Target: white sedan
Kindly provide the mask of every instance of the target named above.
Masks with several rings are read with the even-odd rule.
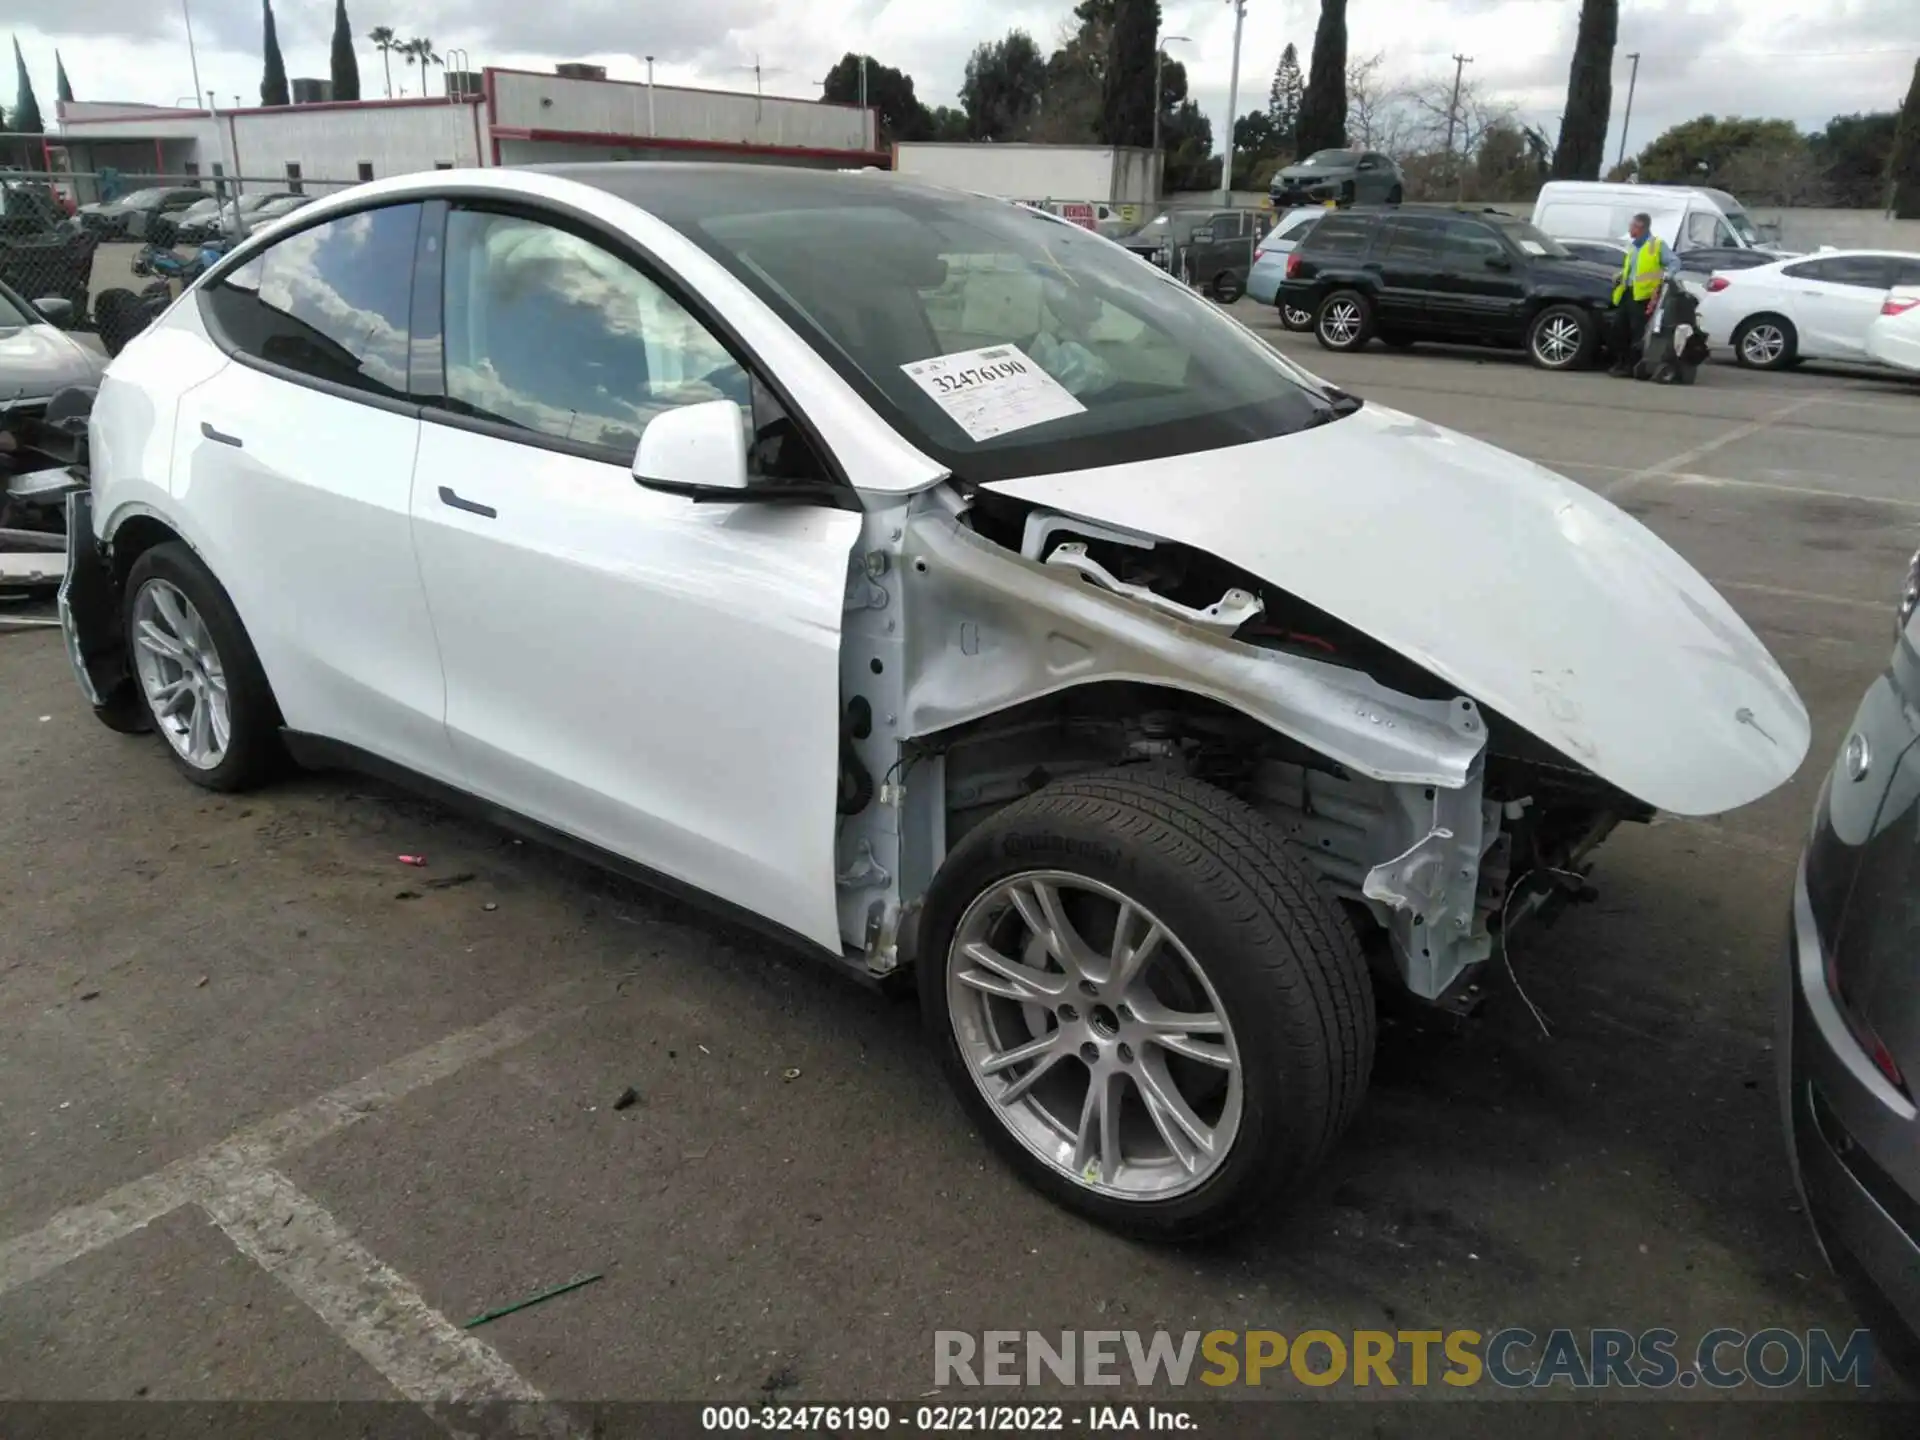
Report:
[[[1892,290],[1883,302],[1880,313],[1869,327],[1866,346],[1869,357],[1881,363],[1912,371],[1920,371],[1920,285]]]
[[[1875,250],[1833,250],[1742,270],[1716,272],[1708,282],[1700,310],[1700,322],[1710,335],[1728,337],[1737,363],[1754,368],[1783,369],[1805,359],[1868,361],[1867,336],[1888,291],[1896,286],[1920,285],[1920,254]]]
[[[1553,897],[1617,822],[1740,807],[1786,782],[1808,748],[1807,711],[1764,647],[1712,587],[1630,516],[1539,466],[1319,382],[1209,303],[1096,234],[1019,207],[879,176],[751,167],[613,164],[403,176],[320,200],[241,245],[112,363],[92,415],[90,485],[76,497],[62,613],[79,682],[105,724],[150,730],[189,781],[223,791],[262,783],[284,759],[376,769],[739,915],[870,982],[915,974],[925,1021],[965,1109],[1020,1172],[1066,1206],[1132,1233],[1185,1237],[1262,1214],[1316,1164],[1359,1108],[1375,1046],[1374,976],[1445,1004],[1467,992],[1505,928]]]

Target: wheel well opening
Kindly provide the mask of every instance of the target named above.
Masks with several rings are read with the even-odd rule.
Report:
[[[160,544],[178,540],[180,536],[163,522],[150,516],[136,515],[125,521],[115,532],[110,551],[116,592],[122,591],[133,566],[142,554]]]
[[[1231,791],[1241,788],[1262,760],[1281,755],[1299,765],[1337,771],[1338,765],[1308,747],[1289,740],[1229,706],[1205,696],[1145,682],[1098,681],[1029,701],[927,737],[916,747],[943,756],[947,843],[951,844],[995,812],[1068,775],[1127,765],[1139,765],[1204,780]]]

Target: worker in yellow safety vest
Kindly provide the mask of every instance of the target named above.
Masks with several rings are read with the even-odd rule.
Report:
[[[1677,273],[1678,266],[1659,237],[1651,234],[1649,214],[1637,213],[1630,222],[1629,245],[1618,280],[1612,292],[1615,315],[1612,376],[1629,377],[1644,336],[1651,304],[1664,277]]]

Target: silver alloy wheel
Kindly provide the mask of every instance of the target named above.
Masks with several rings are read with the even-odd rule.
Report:
[[[1785,352],[1787,343],[1784,332],[1776,325],[1764,322],[1750,327],[1743,336],[1741,342],[1741,354],[1751,364],[1762,367],[1776,363]]]
[[[1552,368],[1560,368],[1572,362],[1582,347],[1583,333],[1580,321],[1572,315],[1561,314],[1536,327],[1534,335],[1534,353],[1543,365]]]
[[[1321,316],[1319,323],[1322,334],[1337,345],[1343,346],[1351,343],[1359,333],[1361,322],[1359,307],[1354,301],[1340,301],[1328,306]]]
[[[1237,1134],[1243,1103],[1242,1067],[1236,1041],[1217,993],[1190,951],[1150,912],[1109,885],[1065,872],[1033,871],[1007,878],[976,898],[959,921],[946,963],[948,1008],[958,1047],[976,1084],[1013,1134],[1048,1166],[1096,1193],[1132,1201],[1168,1200],[1200,1186],[1225,1162]]]
[[[1303,330],[1310,328],[1313,320],[1311,312],[1291,307],[1283,307],[1283,320],[1285,324],[1296,329]]]
[[[132,635],[136,671],[157,727],[180,756],[196,769],[213,770],[224,760],[231,737],[229,694],[222,660],[202,618],[190,600],[172,583],[156,577],[145,582],[133,600]]]

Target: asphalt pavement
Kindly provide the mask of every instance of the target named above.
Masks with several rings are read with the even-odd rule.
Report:
[[[1786,667],[1814,717],[1814,748],[1791,786],[1729,817],[1623,828],[1599,852],[1597,901],[1515,941],[1513,964],[1548,1033],[1497,971],[1475,1016],[1397,1015],[1384,1026],[1371,1094],[1353,1130],[1296,1206],[1230,1242],[1192,1251],[1119,1240],[1049,1206],[990,1159],[942,1088],[909,1005],[871,993],[750,936],[531,845],[348,776],[303,776],[247,797],[213,798],[178,779],[154,739],[112,735],[87,715],[53,632],[0,633],[0,1279],[0,1399],[403,1400],[442,1385],[533,1401],[925,1399],[937,1330],[1631,1328],[1854,1328],[1794,1203],[1772,1085],[1774,1009],[1791,872],[1814,794],[1860,693],[1888,656],[1899,581],[1920,537],[1920,386],[1862,372],[1760,376],[1715,364],[1685,390],[1535,371],[1514,358],[1461,351],[1328,355],[1243,301],[1241,316],[1339,385],[1543,461],[1635,513],[1720,587]],[[1558,1405],[1559,1431],[1845,1435],[1911,1434],[1911,1413],[1797,1390],[1782,1404]],[[1350,1404],[1289,1410],[1276,1423],[1370,1434],[1467,1433],[1539,1434],[1534,1408]],[[470,1331],[464,1320],[590,1274],[594,1283]],[[1334,1395],[1282,1384],[1261,1398]]]

